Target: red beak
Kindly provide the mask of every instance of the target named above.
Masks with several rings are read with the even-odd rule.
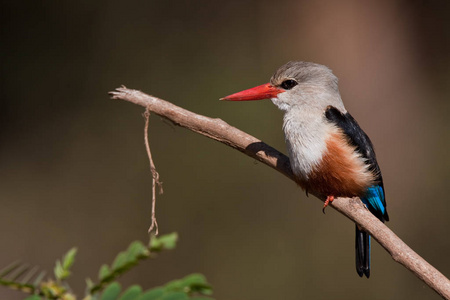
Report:
[[[285,90],[273,86],[269,83],[267,83],[256,87],[239,92],[219,99],[221,100],[234,101],[238,101],[259,100],[273,98],[278,94],[285,91]]]

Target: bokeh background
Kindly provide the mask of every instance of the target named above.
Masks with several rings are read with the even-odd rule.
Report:
[[[148,241],[147,230],[150,223],[151,176],[143,143],[143,109],[129,103],[109,100],[107,93],[122,84],[160,97],[197,113],[220,118],[285,152],[281,128],[282,114],[268,101],[241,103],[218,102],[218,98],[266,82],[278,67],[290,60],[306,60],[328,65],[340,79],[340,90],[346,106],[374,142],[384,178],[391,221],[387,225],[416,251],[446,275],[450,275],[450,238],[449,230],[450,128],[448,120],[450,109],[450,1],[445,1],[149,1],[1,1],[0,160],[0,267],[19,259],[51,272],[56,259],[74,245],[79,248],[71,285],[81,298],[87,277],[95,278],[101,264],[108,263],[133,240]],[[179,232],[180,240],[177,249],[143,264],[120,279],[125,287],[136,282],[148,288],[194,272],[204,273],[214,287],[214,297],[222,299],[440,299],[437,295],[409,272],[397,263],[374,241],[372,255],[372,277],[368,280],[359,278],[354,269],[354,224],[330,208],[322,215],[322,203],[313,197],[307,198],[301,190],[280,174],[232,149],[152,116],[150,138],[154,159],[164,184],[165,193],[157,199],[157,215],[161,233]],[[23,299],[22,293],[0,288],[0,299]]]

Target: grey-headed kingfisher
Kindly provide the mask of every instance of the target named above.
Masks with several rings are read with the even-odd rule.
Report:
[[[359,197],[372,214],[383,222],[389,220],[382,177],[376,158],[372,143],[367,135],[345,108],[338,89],[338,79],[328,67],[322,65],[308,62],[295,61],[289,62],[278,69],[271,78],[269,83],[224,97],[220,100],[239,101],[270,99],[284,113],[283,126],[288,153],[292,170],[301,186],[305,189],[325,200],[324,208],[337,197]],[[370,235],[356,225],[355,247],[356,251],[356,271],[361,276],[370,277]]]

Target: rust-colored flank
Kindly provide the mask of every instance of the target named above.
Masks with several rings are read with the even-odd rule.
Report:
[[[351,146],[344,135],[340,130],[331,135],[327,141],[327,149],[323,156],[321,161],[317,167],[310,173],[308,181],[309,188],[326,197],[331,195],[335,197],[351,197],[363,195],[368,187],[374,183],[374,176],[372,172],[368,170],[367,166],[364,162],[363,158],[355,154],[355,147]]]

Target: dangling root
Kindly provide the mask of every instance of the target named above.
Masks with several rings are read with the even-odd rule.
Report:
[[[150,164],[150,168],[152,175],[152,199],[151,220],[151,224],[148,230],[149,235],[155,229],[155,235],[158,235],[158,226],[155,213],[156,209],[156,185],[158,185],[159,190],[159,194],[163,193],[162,183],[159,179],[159,174],[156,170],[155,164],[154,164],[151,153],[148,138],[148,133],[149,121],[150,111],[148,106],[144,114],[145,121],[144,136],[144,141]]]

